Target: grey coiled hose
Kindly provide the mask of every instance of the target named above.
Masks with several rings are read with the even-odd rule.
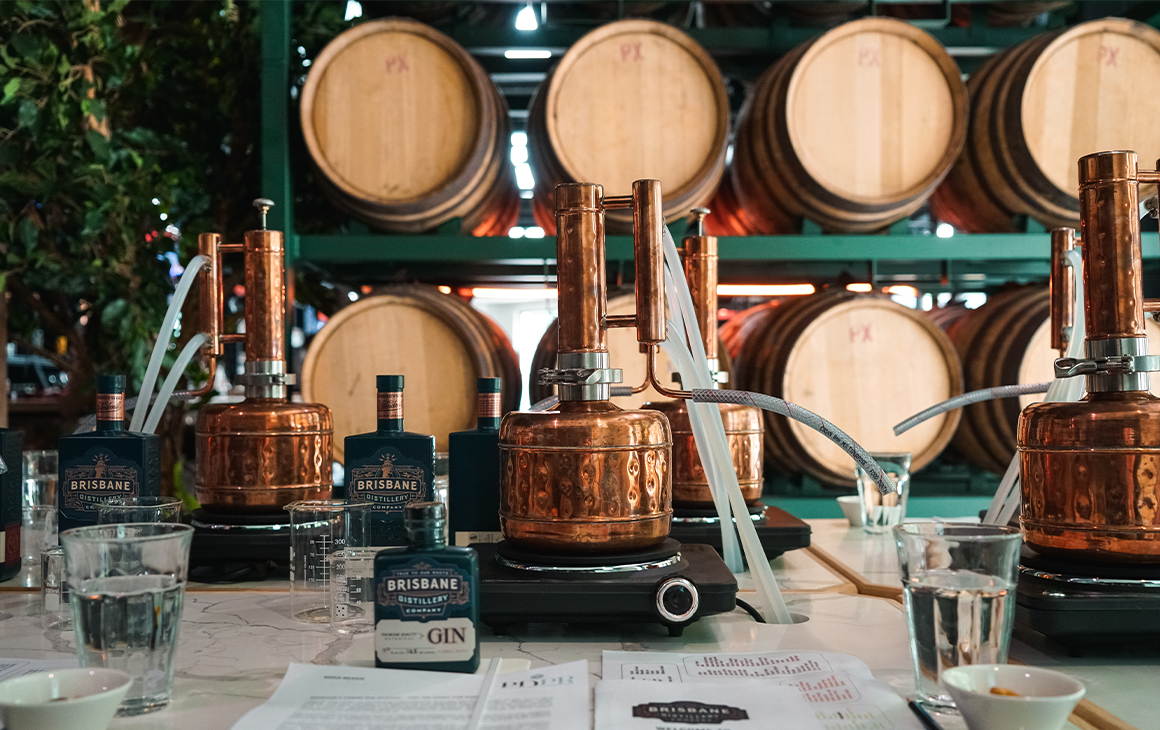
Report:
[[[928,408],[901,422],[892,428],[896,436],[933,417],[971,404],[989,400],[1016,397],[1024,395],[1046,393],[1051,383],[1049,382],[1001,386],[973,391],[952,398]]]
[[[710,403],[731,403],[751,406],[773,412],[804,424],[825,436],[851,456],[855,463],[873,479],[883,494],[893,492],[896,487],[879,466],[861,446],[839,428],[820,416],[795,404],[772,396],[745,391],[732,390],[693,389],[691,393],[693,402]]]

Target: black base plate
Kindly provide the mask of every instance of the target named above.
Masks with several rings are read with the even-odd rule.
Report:
[[[228,583],[262,579],[268,577],[287,577],[289,569],[290,533],[288,513],[255,515],[218,514],[199,509],[192,513],[191,520],[194,530],[190,555],[191,581],[211,583]]]
[[[1086,563],[1040,555],[1024,545],[1021,557],[1021,571],[1016,596],[1016,622],[1071,648],[1160,640],[1160,588],[1154,586],[1160,583],[1160,573],[1156,566]],[[1108,581],[1101,584],[1087,582],[1092,578]]]
[[[767,557],[773,559],[788,551],[809,547],[811,538],[811,528],[807,523],[777,507],[765,507],[759,503],[755,507],[764,510],[761,519],[754,522],[757,534]],[[719,552],[722,550],[720,528],[716,522],[680,522],[674,519],[669,535],[683,543],[696,543],[709,545]],[[674,510],[674,518],[716,516],[715,511],[703,510]]]
[[[736,606],[737,582],[717,554],[709,545],[680,544],[680,561],[668,567],[624,573],[554,573],[536,572],[503,566],[496,561],[497,544],[476,544],[480,567],[481,618],[498,633],[504,633],[509,626],[533,623],[659,623],[668,627],[671,635],[679,636],[685,626],[703,617],[732,611]],[[667,621],[658,610],[658,591],[672,578],[683,578],[693,584],[698,592],[699,606],[693,617],[681,622]]]

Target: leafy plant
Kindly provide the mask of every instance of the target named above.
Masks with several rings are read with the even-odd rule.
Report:
[[[168,254],[184,262],[195,252],[197,233],[214,230],[237,240],[246,223],[253,223],[249,200],[258,195],[259,57],[256,3],[236,6],[233,2],[23,1],[0,3],[0,280],[9,291],[9,336],[27,349],[52,359],[70,375],[64,410],[73,414],[88,407],[96,372],[127,372],[136,391],[173,287]],[[44,332],[44,347],[31,341],[36,329]],[[51,345],[61,338],[68,346],[58,349]]]

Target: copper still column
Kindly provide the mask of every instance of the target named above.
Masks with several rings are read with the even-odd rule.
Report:
[[[636,180],[631,196],[604,197],[600,184],[568,183],[556,187],[557,275],[559,294],[559,343],[557,369],[540,371],[541,382],[557,384],[561,403],[546,412],[511,412],[501,421],[501,529],[507,541],[526,549],[567,553],[603,553],[628,552],[657,545],[668,536],[671,519],[671,436],[667,419],[658,411],[621,409],[609,402],[611,384],[621,382],[621,371],[610,367],[605,331],[612,326],[635,326],[640,343],[653,347],[666,338],[661,240],[662,225],[659,180]],[[604,215],[606,209],[633,208],[637,314],[613,318],[607,316]]]
[[[683,240],[681,256],[709,366],[718,382],[717,286],[718,282],[717,237],[704,235],[703,219],[710,211],[706,208],[694,208],[692,212],[691,231]],[[673,503],[675,508],[707,509],[713,507],[712,493],[695,441],[686,400],[647,402],[643,408],[661,411],[668,417],[673,436]],[[740,404],[718,404],[739,486],[746,502],[751,504],[759,499],[762,493],[762,461],[763,423],[760,410],[754,407]]]
[[[1034,403],[1021,413],[1018,433],[1022,492],[1022,522],[1026,542],[1040,552],[1065,554],[1089,561],[1160,562],[1160,401],[1148,393],[1148,372],[1160,370],[1160,358],[1149,356],[1144,326],[1145,310],[1155,311],[1155,303],[1143,300],[1138,197],[1138,184],[1160,180],[1156,171],[1138,171],[1135,152],[1106,152],[1081,157],[1079,167],[1085,317],[1087,329],[1086,358],[1056,360],[1056,377],[1086,376],[1088,395],[1077,403]],[[1056,233],[1056,249],[1066,247],[1066,233]],[[1061,303],[1052,310],[1057,317],[1067,316]],[[1065,331],[1063,322],[1053,321],[1053,331]],[[1053,288],[1065,289],[1066,284],[1053,279]],[[1053,267],[1053,276],[1061,275],[1063,267]]]
[[[202,234],[199,238],[199,253],[207,259],[200,281],[202,328],[207,338],[204,348],[212,379],[215,361],[224,354],[224,343],[244,341],[246,359],[243,380],[246,398],[242,403],[212,404],[201,409],[196,426],[196,496],[202,507],[217,512],[280,512],[284,505],[299,499],[330,498],[333,423],[329,409],[322,405],[287,402],[286,386],[294,383],[294,375],[286,373],[284,254],[282,231],[265,230],[265,212],[273,203],[260,199],[254,203],[262,209],[263,228],[246,232],[244,244],[223,244],[219,234]],[[222,333],[222,304],[221,253],[238,252],[245,254],[245,335]]]

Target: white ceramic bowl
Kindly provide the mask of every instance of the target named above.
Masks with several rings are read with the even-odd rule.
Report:
[[[1015,665],[972,665],[951,668],[943,672],[942,679],[971,730],[1060,730],[1086,690],[1082,683],[1060,672],[1041,668]],[[991,687],[1003,688],[1019,693],[1019,697],[991,694]]]
[[[106,730],[130,687],[131,677],[126,672],[104,668],[74,668],[35,673],[13,678],[0,683],[0,714],[8,730]]]
[[[839,496],[837,500],[842,511],[848,522],[851,527],[859,527],[863,525],[863,521],[860,498],[856,495]]]

